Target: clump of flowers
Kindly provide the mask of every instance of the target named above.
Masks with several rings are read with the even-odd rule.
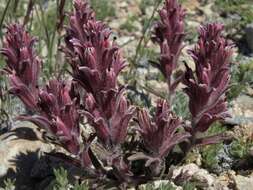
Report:
[[[227,106],[225,93],[228,88],[230,76],[229,71],[230,62],[233,51],[233,44],[224,38],[222,35],[223,26],[221,24],[213,23],[202,26],[199,30],[199,40],[194,49],[189,51],[195,63],[196,70],[195,75],[190,67],[186,65],[186,70],[183,82],[186,86],[184,90],[189,97],[189,108],[192,116],[191,125],[189,130],[192,135],[192,140],[196,142],[196,134],[199,132],[205,132],[211,125],[213,123],[218,120],[223,120],[227,117],[229,117]],[[206,144],[207,143],[217,143],[209,138],[206,142],[203,138],[200,143]],[[213,139],[217,139],[216,135]]]
[[[164,6],[159,12],[161,19],[154,27],[153,40],[160,45],[161,55],[157,66],[165,77],[169,88],[168,100],[158,100],[155,114],[151,116],[146,109],[136,108],[128,101],[125,95],[125,87],[118,84],[117,78],[122,70],[127,66],[115,41],[111,39],[111,31],[104,23],[96,20],[95,15],[86,1],[73,0],[74,10],[69,15],[70,25],[66,27],[65,44],[62,49],[71,68],[71,80],[50,79],[47,85],[40,84],[39,78],[42,62],[36,53],[34,47],[35,38],[31,37],[20,24],[12,24],[7,27],[7,31],[1,52],[5,56],[7,65],[4,70],[10,81],[10,92],[21,100],[28,111],[17,119],[30,121],[45,129],[56,137],[57,142],[75,157],[75,163],[94,176],[101,179],[101,183],[108,178],[117,184],[126,185],[137,185],[145,182],[163,173],[167,167],[165,163],[167,157],[177,144],[184,151],[188,151],[194,146],[216,143],[225,138],[220,134],[209,137],[198,137],[198,133],[204,133],[216,120],[222,120],[228,117],[225,93],[228,88],[230,59],[233,52],[231,43],[222,36],[223,25],[215,23],[202,26],[199,32],[199,40],[194,49],[189,51],[195,63],[196,69],[195,73],[187,64],[185,73],[173,76],[179,63],[178,59],[183,46],[185,11],[176,0],[166,0]],[[185,85],[184,91],[189,97],[189,108],[192,116],[190,122],[183,121],[171,111],[170,106],[173,102],[172,97],[180,81]],[[135,117],[139,139],[129,142],[127,138],[129,129],[133,125],[129,122]],[[84,135],[82,130],[81,125],[93,127],[94,133]],[[138,162],[143,172],[137,172],[134,168]],[[134,143],[128,150],[127,143]],[[96,145],[100,151],[91,148]]]
[[[7,74],[10,81],[10,93],[19,97],[24,104],[28,112],[31,112],[32,114],[19,116],[19,119],[30,121],[43,128],[48,130],[55,135],[67,150],[74,154],[78,154],[79,150],[79,122],[78,105],[74,97],[71,97],[71,84],[68,82],[59,81],[55,79],[50,80],[48,84],[44,87],[40,87],[39,82],[39,75],[42,64],[41,60],[36,53],[33,47],[36,39],[30,36],[24,29],[22,25],[16,24],[12,24],[7,27],[7,31],[4,42],[4,48],[2,48],[1,53],[6,57],[7,67],[4,69]]]
[[[129,104],[124,96],[124,87],[119,87],[117,84],[117,78],[121,70],[126,66],[125,62],[122,58],[118,48],[116,44],[110,40],[111,31],[104,23],[95,20],[93,13],[85,2],[76,0],[74,3],[75,11],[70,17],[71,25],[67,30],[67,34],[65,38],[66,46],[64,50],[71,66],[73,79],[84,89],[87,94],[82,98],[84,103],[85,111],[84,113],[88,119],[88,121],[96,130],[97,135],[99,139],[104,145],[113,147],[118,145],[123,142],[127,134],[127,126],[134,112],[134,107],[129,105]]]
[[[1,52],[6,58],[7,67],[4,69],[8,75],[10,80],[10,86],[11,84],[10,93],[14,94],[20,98],[23,102],[28,110],[33,110],[36,106],[36,100],[38,97],[38,77],[40,70],[41,65],[41,61],[34,51],[33,47],[36,39],[31,37],[27,32],[25,32],[22,26],[18,24],[12,24],[7,27],[7,30],[3,44],[3,49],[2,47]]]
[[[166,157],[173,148],[174,146],[179,144],[187,140],[191,135],[187,132],[180,132],[180,128],[183,129],[183,124],[180,120],[175,114],[170,111],[168,104],[165,100],[159,100],[157,103],[156,112],[153,118],[151,119],[147,111],[143,109],[138,111],[137,117],[138,119],[138,123],[140,127],[139,131],[142,137],[144,145],[147,150],[144,154],[142,153],[137,154],[133,157],[136,159],[142,159],[146,160],[145,167],[151,166],[153,173],[157,175],[161,172]]]
[[[159,11],[160,19],[155,25],[152,40],[160,46],[160,57],[159,62],[154,65],[160,70],[164,77],[167,83],[168,87],[168,91],[169,101],[172,97],[176,88],[180,82],[182,78],[183,74],[182,73],[175,75],[175,72],[178,66],[179,58],[181,51],[183,48],[183,39],[185,35],[184,28],[185,28],[184,23],[185,11],[180,4],[176,1],[166,0],[163,8]]]

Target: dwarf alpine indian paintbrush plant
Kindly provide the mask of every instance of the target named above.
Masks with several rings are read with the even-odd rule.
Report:
[[[183,73],[179,73],[178,75],[174,76],[176,70],[178,66],[178,61],[181,51],[183,48],[183,39],[185,35],[184,28],[185,28],[184,23],[185,11],[180,4],[176,1],[171,1],[166,0],[163,8],[159,11],[160,19],[155,25],[152,40],[160,46],[160,56],[159,63],[155,63],[154,66],[160,70],[164,77],[167,83],[168,87],[168,94],[169,104],[172,99],[175,90],[178,85],[183,77]]]
[[[83,0],[73,0],[74,10],[69,15],[69,24],[66,28],[66,33],[64,39],[65,43],[61,48],[71,69],[70,74],[70,80],[50,79],[46,85],[40,84],[39,78],[42,62],[34,49],[35,38],[31,37],[21,24],[10,24],[7,29],[1,52],[6,59],[6,66],[4,70],[10,81],[10,93],[18,97],[23,103],[27,111],[24,115],[20,115],[18,119],[33,122],[55,136],[55,141],[72,154],[71,162],[86,171],[87,177],[99,178],[101,183],[111,181],[116,185],[137,185],[153,179],[167,170],[166,159],[176,145],[184,151],[188,152],[193,146],[217,143],[225,138],[222,134],[206,137],[199,137],[198,134],[206,131],[213,122],[224,119],[228,117],[225,93],[228,88],[230,59],[232,55],[232,44],[222,36],[223,25],[215,23],[205,25],[200,27],[198,44],[189,52],[195,63],[195,72],[186,63],[186,71],[175,75],[179,62],[180,53],[183,47],[185,11],[176,0],[165,0],[165,4],[159,13],[161,19],[155,25],[152,40],[160,46],[161,54],[159,60],[155,65],[163,74],[168,85],[168,100],[158,100],[155,114],[152,116],[146,109],[136,108],[128,101],[125,95],[125,87],[118,84],[117,79],[120,73],[127,65],[121,54],[118,46],[111,36],[111,30],[102,22],[97,20],[87,1]],[[184,91],[189,97],[189,107],[191,115],[191,122],[186,122],[175,115],[170,109],[173,104],[173,97],[178,85],[181,81],[185,86]],[[136,130],[136,139],[130,142],[131,148],[125,145],[129,144],[128,132],[130,127]],[[87,125],[93,129],[93,133],[84,134]],[[135,168],[136,164],[141,167],[141,172],[136,172]],[[137,127],[134,122],[130,122],[133,117]]]
[[[82,99],[85,107],[84,114],[88,119],[88,122],[95,128],[98,138],[105,146],[114,148],[118,145],[123,142],[127,134],[127,128],[129,121],[134,113],[135,108],[129,104],[124,96],[124,87],[119,87],[117,84],[117,77],[122,69],[126,66],[125,62],[122,58],[118,48],[116,44],[110,40],[111,31],[105,24],[94,19],[94,14],[86,3],[80,0],[76,0],[74,3],[75,10],[70,16],[70,25],[67,29],[67,33],[65,38],[66,46],[64,50],[71,66],[73,79],[79,83],[87,93]]]
[[[199,40],[194,49],[189,51],[189,53],[192,57],[195,63],[196,70],[195,75],[190,67],[186,65],[186,70],[183,82],[186,86],[184,90],[189,97],[189,109],[192,115],[191,126],[186,128],[192,135],[191,141],[195,144],[208,144],[217,143],[217,140],[223,137],[221,135],[199,139],[196,136],[198,132],[205,132],[211,125],[213,123],[218,120],[223,120],[231,115],[228,114],[227,105],[225,94],[228,88],[230,76],[229,71],[230,62],[233,51],[233,44],[224,38],[221,33],[223,29],[223,25],[214,23],[202,26],[199,30]]]
[[[41,67],[41,60],[37,55],[33,47],[35,39],[28,34],[20,24],[12,24],[7,27],[7,31],[3,45],[5,46],[1,50],[2,54],[5,55],[7,64],[5,70],[10,80],[10,93],[11,93],[19,97],[26,107],[32,114],[19,116],[18,119],[30,121],[43,128],[48,130],[56,136],[64,147],[70,152],[74,154],[78,154],[80,150],[79,133],[79,122],[78,105],[75,99],[70,96],[71,84],[68,82],[59,81],[54,79],[50,80],[48,84],[44,87],[40,87],[38,83],[39,75]]]

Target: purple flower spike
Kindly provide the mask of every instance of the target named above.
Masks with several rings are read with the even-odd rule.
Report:
[[[105,24],[95,19],[94,14],[90,9],[85,1],[76,0],[74,3],[74,12],[70,17],[70,26],[68,27],[67,34],[65,38],[66,46],[63,50],[72,68],[72,75],[74,79],[84,89],[87,94],[82,98],[84,103],[85,109],[84,113],[87,117],[89,122],[95,129],[99,140],[107,147],[115,147],[123,142],[127,134],[127,129],[129,121],[134,113],[134,108],[128,104],[127,100],[123,95],[123,88],[118,87],[117,78],[122,69],[126,66],[125,62],[122,58],[119,49],[115,43],[110,40],[111,31]]]
[[[174,146],[186,140],[191,136],[188,132],[179,132],[178,129],[182,127],[181,122],[169,109],[168,105],[165,100],[160,100],[157,104],[156,113],[152,121],[146,110],[140,110],[138,113],[138,120],[140,127],[140,132],[147,149],[150,151],[152,156],[159,158],[164,158]]]
[[[165,166],[165,161],[164,163],[165,158],[170,152],[174,146],[188,140],[191,136],[189,132],[180,131],[180,128],[183,129],[182,124],[178,117],[177,117],[171,112],[167,103],[165,100],[159,100],[157,103],[156,112],[155,116],[151,119],[147,111],[145,110],[139,110],[137,115],[139,126],[140,126],[139,131],[144,144],[145,148],[148,151],[144,153],[143,152],[139,152],[133,155],[128,158],[130,160],[146,160],[145,167],[150,167],[153,176],[159,175],[162,170]]]
[[[36,108],[36,104],[38,93],[38,79],[41,65],[41,61],[34,51],[33,46],[36,40],[28,34],[25,30],[22,25],[16,24],[12,24],[7,27],[7,32],[3,43],[3,47],[0,52],[5,56],[7,64],[5,71],[9,74],[10,78],[11,87],[10,92],[18,96],[22,101],[26,105],[27,109],[32,110]]]
[[[179,82],[182,77],[182,74],[175,79],[172,77],[173,71],[177,68],[179,56],[183,47],[183,39],[185,35],[184,30],[184,23],[185,11],[177,1],[178,0],[166,0],[163,8],[159,12],[160,17],[160,21],[155,25],[154,32],[153,41],[159,44],[161,53],[159,64],[156,65],[161,72],[164,76],[168,84],[170,94],[173,94],[174,91]]]
[[[229,116],[227,112],[227,104],[225,98],[225,93],[228,88],[230,76],[229,71],[230,61],[233,51],[233,45],[224,38],[221,33],[223,29],[223,25],[214,23],[215,24],[208,24],[200,28],[199,33],[200,37],[198,43],[193,50],[190,50],[189,52],[195,62],[196,70],[196,76],[194,76],[192,69],[186,66],[186,71],[184,79],[184,83],[187,87],[183,90],[188,94],[190,100],[189,104],[189,108],[192,115],[192,121],[193,133],[198,132],[198,131],[203,132],[207,130],[213,122],[218,120],[222,120]]]
[[[43,128],[48,130],[55,135],[64,147],[70,152],[74,154],[79,154],[79,148],[80,144],[79,140],[80,136],[79,119],[79,115],[78,111],[79,107],[76,103],[76,101],[71,99],[70,94],[70,89],[69,85],[65,84],[62,82],[55,80],[51,80],[44,90],[40,90],[38,104],[39,111],[39,115],[31,116],[20,116],[19,119],[24,120],[30,121]]]
[[[71,89],[68,85],[56,80],[51,80],[47,86],[43,89],[39,89],[38,82],[41,65],[41,61],[38,56],[37,56],[33,47],[35,39],[29,35],[21,25],[17,24],[12,24],[7,27],[7,31],[1,52],[6,58],[7,65],[5,69],[6,73],[9,75],[10,83],[10,92],[15,95],[18,96],[28,109],[36,115],[32,115],[20,116],[19,119],[30,121],[41,127],[51,131],[59,140],[67,150],[74,154],[79,154],[79,139],[80,135],[79,128],[79,114],[76,112],[79,107],[74,98],[71,98],[70,93]]]
[[[85,113],[91,124],[95,129],[100,140],[106,145],[115,146],[120,144],[124,142],[127,132],[128,124],[130,120],[135,112],[135,108],[133,106],[129,106],[127,101],[123,94],[124,89],[120,89],[122,91],[116,92],[111,91],[110,97],[105,97],[101,96],[101,102],[104,104],[99,105],[90,93],[85,99],[85,103],[87,111]],[[104,111],[102,112],[99,110],[101,105]]]

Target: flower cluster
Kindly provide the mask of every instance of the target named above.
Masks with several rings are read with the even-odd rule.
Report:
[[[199,31],[199,39],[198,43],[193,50],[190,50],[189,52],[194,60],[196,69],[196,76],[194,76],[192,69],[186,66],[187,69],[184,78],[184,83],[187,87],[184,89],[189,97],[189,108],[192,115],[192,133],[203,132],[207,130],[213,122],[223,119],[229,116],[227,111],[227,107],[225,97],[225,93],[228,88],[230,76],[229,71],[231,56],[233,52],[232,48],[233,48],[232,44],[227,41],[222,35],[223,26],[220,24],[212,23],[201,27]]]
[[[157,103],[156,112],[153,120],[151,120],[146,110],[140,110],[138,113],[138,119],[140,127],[140,133],[148,150],[156,157],[162,158],[165,157],[174,146],[187,139],[191,135],[186,132],[179,132],[178,129],[183,128],[180,119],[173,114],[169,109],[167,102],[164,100],[159,100]]]
[[[143,109],[144,110],[139,110],[137,115],[139,126],[140,126],[139,131],[143,140],[144,145],[147,153],[136,154],[134,157],[136,159],[142,159],[146,160],[146,167],[150,166],[151,164],[155,164],[155,172],[157,176],[162,168],[158,168],[164,160],[164,159],[169,153],[173,148],[176,145],[187,140],[191,135],[187,132],[183,132],[183,125],[179,118],[171,112],[167,103],[165,100],[159,100],[157,103],[156,112],[153,118],[151,119],[147,111]]]
[[[79,150],[79,144],[78,140],[79,136],[79,114],[77,113],[78,105],[76,105],[75,101],[70,95],[70,85],[56,80],[50,80],[48,85],[44,89],[39,87],[38,82],[41,65],[42,62],[35,52],[33,47],[35,40],[25,30],[22,25],[14,24],[8,26],[3,46],[1,53],[6,57],[7,67],[4,69],[9,76],[11,86],[10,91],[13,94],[19,97],[29,111],[35,115],[27,115],[19,116],[19,120],[25,120],[30,121],[45,129],[46,129],[57,136],[59,140],[67,150],[74,154],[78,154]]]
[[[186,71],[176,76],[172,76],[177,68],[179,56],[183,46],[185,11],[176,0],[166,0],[164,5],[160,12],[161,21],[156,24],[153,39],[160,47],[161,52],[160,61],[157,65],[166,79],[169,89],[169,101],[159,100],[153,117],[144,109],[137,109],[129,103],[125,95],[125,87],[118,84],[117,78],[126,65],[118,47],[112,37],[110,29],[103,23],[96,20],[95,15],[86,1],[80,0],[74,0],[74,10],[69,15],[70,24],[66,27],[65,44],[62,49],[71,68],[70,73],[72,77],[72,81],[51,79],[46,85],[39,85],[39,75],[42,64],[33,47],[35,39],[26,32],[23,26],[14,23],[8,26],[1,52],[6,58],[7,65],[4,70],[10,80],[10,92],[23,102],[28,112],[18,117],[21,120],[30,121],[52,133],[64,148],[75,156],[74,162],[80,165],[94,176],[103,179],[109,178],[117,184],[131,183],[133,185],[137,185],[161,174],[166,168],[166,158],[177,144],[184,152],[196,145],[202,145],[216,143],[224,138],[221,134],[200,138],[197,133],[205,132],[214,122],[228,117],[225,93],[228,87],[230,77],[229,72],[230,59],[232,54],[233,45],[222,36],[223,26],[217,23],[204,25],[200,29],[198,42],[194,49],[189,51],[195,63],[196,72],[186,65]],[[185,86],[184,90],[189,97],[189,108],[192,117],[190,122],[185,122],[174,114],[170,109],[173,102],[172,96],[181,80]],[[131,120],[134,116],[137,112],[135,120],[139,125],[130,142],[126,140]],[[96,133],[85,135],[81,129],[85,129],[86,124],[92,127]],[[151,175],[142,168],[141,175],[133,169],[137,165],[141,168],[142,164],[151,171]],[[61,1],[61,9],[66,1]]]
[[[185,35],[184,28],[184,23],[185,11],[177,1],[178,0],[166,0],[163,8],[159,12],[160,17],[160,21],[156,24],[154,30],[153,41],[159,44],[161,53],[159,63],[155,65],[157,66],[164,76],[168,84],[169,89],[169,93],[172,94],[176,87],[179,83],[183,75],[180,75],[175,78],[172,77],[173,72],[177,68],[179,56],[183,47],[183,39]]]
[[[67,150],[73,154],[78,154],[79,152],[80,144],[79,140],[80,136],[79,121],[80,118],[78,112],[78,105],[75,100],[71,98],[70,93],[71,88],[69,84],[65,84],[64,82],[56,80],[50,80],[48,85],[43,89],[41,89],[39,93],[39,97],[37,105],[39,110],[39,115],[29,116],[21,116],[18,118],[30,121],[45,129],[50,130],[59,140]]]
[[[2,47],[1,52],[6,58],[7,67],[4,70],[8,73],[11,87],[10,92],[18,96],[23,102],[28,110],[33,110],[36,106],[38,95],[38,78],[40,70],[41,65],[41,61],[34,51],[33,47],[36,39],[32,37],[25,31],[21,25],[17,24],[12,24],[7,27],[6,35],[3,44],[3,49]]]
[[[87,3],[79,0],[75,0],[74,3],[75,10],[70,16],[70,25],[67,30],[67,34],[65,38],[66,46],[64,50],[72,68],[73,79],[79,83],[87,93],[83,98],[85,109],[84,113],[87,117],[89,122],[95,129],[99,139],[106,147],[113,147],[123,142],[127,134],[127,129],[129,121],[134,113],[134,107],[130,106],[124,96],[124,87],[118,87],[117,82],[117,77],[121,71],[126,65],[120,54],[119,50],[115,43],[110,41],[111,31],[107,26],[101,22],[95,19],[95,14],[90,9]]]

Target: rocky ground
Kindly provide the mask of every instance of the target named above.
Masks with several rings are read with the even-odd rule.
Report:
[[[183,189],[183,182],[188,181],[195,184],[196,189],[217,190],[228,190],[232,189],[241,190],[253,190],[253,94],[252,81],[248,85],[247,81],[241,84],[246,88],[230,101],[230,110],[232,117],[225,122],[229,134],[240,143],[242,147],[248,147],[243,150],[239,147],[236,153],[243,154],[241,157],[229,157],[225,150],[226,145],[222,145],[222,147],[215,156],[223,158],[219,163],[220,170],[211,169],[204,164],[206,161],[200,149],[193,153],[193,159],[189,158],[191,161],[180,166],[171,166],[168,176],[168,180],[158,180],[154,182],[154,189],[162,183],[167,183],[169,179],[174,187],[179,190]],[[6,178],[16,179],[16,183],[19,187],[18,190],[41,189],[45,189],[49,185],[53,175],[52,167],[59,167],[57,158],[50,157],[47,153],[58,152],[65,152],[57,146],[51,143],[43,131],[29,123],[12,122],[11,127],[6,128],[3,123],[0,130],[0,188]],[[117,42],[123,49],[123,54],[128,60],[130,69],[124,72],[129,73],[132,67],[137,70],[133,75],[137,85],[138,93],[143,93],[148,95],[147,103],[153,104],[157,98],[167,92],[164,91],[166,84],[157,80],[159,77],[159,72],[148,63],[149,59],[158,52],[157,46],[146,39],[150,34],[150,30],[143,28],[143,25],[150,25],[149,20],[152,16],[154,10],[153,1],[144,0],[114,0],[115,15],[105,19],[109,24],[117,38]],[[185,50],[191,48],[196,40],[196,33],[200,23],[204,23],[210,21],[219,21],[229,25],[234,19],[238,19],[238,15],[228,15],[224,18],[216,8],[214,0],[185,0],[183,6],[187,9],[186,22],[187,33],[185,47],[182,54],[181,61],[186,61],[189,65],[193,65],[191,60]],[[241,48],[241,40],[237,41],[236,54],[233,60],[234,64],[249,62],[253,63],[253,19],[246,27],[241,29],[239,36],[231,38],[234,40],[243,38],[245,44]],[[120,82],[128,82],[131,87],[132,83],[130,79],[123,74]],[[146,103],[144,99],[132,97],[140,106],[140,101]],[[138,54],[136,54],[136,48],[140,44],[140,39],[142,39],[141,47]],[[66,164],[66,168],[77,173],[76,169]],[[237,33],[230,28],[225,32],[228,37],[231,31]],[[188,114],[179,110],[182,117]],[[235,81],[237,86],[242,81]],[[183,106],[183,101],[178,103]],[[145,185],[139,188],[145,189]],[[155,92],[159,92],[158,96]]]

